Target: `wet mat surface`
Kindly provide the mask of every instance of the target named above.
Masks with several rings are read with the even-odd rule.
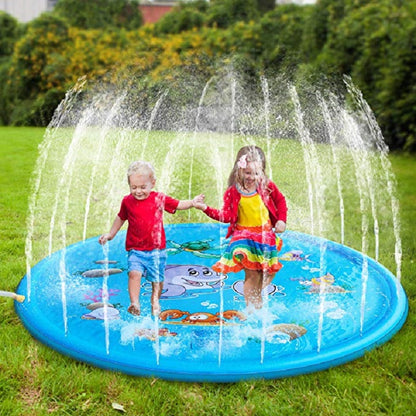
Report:
[[[150,315],[150,285],[142,278],[141,299],[141,317],[128,314],[127,261],[124,247],[125,231],[109,243],[107,258],[96,238],[75,244],[44,259],[32,268],[30,279],[26,275],[20,282],[18,293],[26,296],[26,302],[15,305],[18,315],[33,336],[57,351],[96,366],[139,376],[154,376],[171,380],[227,382],[253,378],[277,378],[317,371],[350,361],[390,339],[402,326],[407,316],[407,298],[396,278],[385,268],[371,259],[345,246],[301,233],[287,231],[282,236],[284,242],[280,254],[283,267],[264,294],[264,309],[250,314],[246,311],[243,293],[244,272],[222,277],[209,268],[218,258],[226,242],[226,227],[219,224],[175,224],[166,226],[168,258],[161,304],[162,311],[159,321]]]

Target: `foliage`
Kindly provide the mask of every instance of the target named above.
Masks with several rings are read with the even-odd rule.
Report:
[[[10,121],[10,117],[9,116],[11,111],[13,107],[12,102],[12,98],[11,98],[7,88],[8,84],[8,77],[10,65],[10,62],[0,63],[0,125],[8,125]]]
[[[212,3],[207,12],[207,23],[212,26],[216,26],[220,28],[225,28],[237,22],[248,22],[251,20],[256,20],[259,15],[256,0],[213,0]]]
[[[283,5],[264,15],[260,22],[260,26],[259,33],[262,38],[262,54],[264,67],[268,68],[272,67],[283,71],[297,65],[304,60],[302,53],[303,28],[308,20],[310,12],[310,6],[300,7],[293,5]]]
[[[350,75],[354,81],[359,87],[377,115],[381,126],[386,135],[387,141],[391,148],[401,148],[405,147],[409,150],[414,150],[414,139],[416,135],[416,127],[411,115],[415,108],[414,89],[416,78],[414,51],[415,45],[414,36],[416,13],[415,2],[407,3],[405,7],[401,2],[392,2],[388,0],[378,1],[367,1],[359,7],[351,0],[348,13],[330,33],[323,49],[317,60],[321,67],[326,67],[327,71]]]
[[[155,25],[155,33],[159,34],[178,33],[196,28],[200,28],[206,22],[206,16],[205,14],[208,7],[206,0],[198,0],[190,3],[180,3],[174,8],[172,12],[165,14]]]
[[[24,30],[8,15],[0,14],[0,123],[13,124],[48,123],[45,118],[61,95],[80,77],[99,78],[112,72],[114,77],[125,79],[145,76],[149,78],[149,84],[157,88],[174,79],[190,68],[209,75],[224,59],[243,63],[245,73],[284,73],[289,77],[299,79],[304,76],[314,79],[318,73],[334,79],[341,79],[344,74],[351,77],[373,109],[390,148],[404,148],[414,152],[416,139],[415,112],[415,40],[416,0],[318,0],[315,5],[303,6],[288,4],[275,6],[267,0],[222,0],[182,2],[155,24],[142,26],[136,2],[124,0],[60,0],[52,13],[47,13],[27,25]],[[45,97],[49,90],[55,91]]]
[[[324,6],[323,1],[317,2],[317,4],[310,8],[310,12],[304,23],[302,45],[302,53],[309,62],[313,62],[319,54],[324,46],[327,40],[329,32],[329,18],[330,12],[328,8]]]
[[[33,125],[35,120],[39,120],[39,118],[30,114],[35,110],[31,108],[31,102],[38,100],[40,95],[53,88],[64,89],[61,67],[65,64],[61,58],[60,53],[69,38],[68,34],[69,28],[63,20],[49,14],[45,14],[29,24],[26,33],[16,44],[12,58],[5,92],[13,98],[15,108],[10,117],[10,123],[14,124]]]
[[[85,29],[122,28],[132,30],[142,26],[142,16],[138,6],[138,2],[134,0],[59,0],[54,9],[53,13],[67,20],[69,25]]]
[[[260,13],[265,13],[272,10],[276,7],[276,1],[274,0],[257,0],[257,7]]]
[[[390,47],[386,48],[386,56],[376,88],[377,92],[377,106],[376,110],[379,115],[379,121],[391,147],[402,148],[411,152],[416,152],[416,123],[414,115],[416,111],[416,7],[414,3],[404,8],[393,17],[393,23],[388,26],[388,33],[390,40]]]
[[[0,11],[0,60],[4,57],[12,54],[14,45],[16,41],[20,35],[20,28],[19,24],[15,18],[4,12]]]
[[[275,9],[275,0],[220,0],[209,2],[205,0],[197,0],[190,2],[180,2],[172,11],[161,18],[156,24],[156,33],[178,33],[195,28],[199,28],[205,24],[212,26],[223,28],[227,28],[238,22],[247,22],[258,19],[260,14]]]
[[[23,32],[23,28],[15,18],[4,12],[0,11],[0,125],[7,125],[10,121],[10,114],[13,110],[13,100],[8,87],[10,82],[9,77],[9,71],[11,64],[11,57],[13,53],[15,44],[19,39]]]
[[[10,77],[13,81],[12,86],[12,91],[17,99],[30,98],[35,98],[38,93],[46,90],[52,87],[59,86],[61,82],[59,71],[48,71],[54,74],[55,79],[49,79],[45,75],[44,70],[51,66],[56,67],[56,56],[63,48],[68,39],[69,26],[63,20],[48,14],[44,14],[29,25],[26,34],[17,42],[13,56]]]

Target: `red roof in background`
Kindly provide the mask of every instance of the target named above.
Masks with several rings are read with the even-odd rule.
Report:
[[[161,17],[173,9],[173,5],[159,5],[153,4],[155,5],[148,4],[150,5],[139,5],[139,9],[141,10],[143,18],[143,22],[144,24],[157,22]]]

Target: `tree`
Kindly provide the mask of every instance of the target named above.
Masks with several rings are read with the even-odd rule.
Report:
[[[276,0],[257,0],[257,7],[260,13],[265,13],[272,10],[276,7]]]
[[[36,99],[40,102],[39,97],[54,88],[61,91],[61,98],[64,94],[62,74],[62,67],[65,65],[59,55],[64,48],[69,39],[67,24],[61,19],[48,13],[44,13],[40,17],[29,23],[25,34],[16,44],[8,73],[9,82],[4,90],[13,102],[14,110],[10,116],[10,123],[29,125],[34,124],[32,117],[33,110],[31,106]],[[43,114],[50,113],[50,110],[41,109]],[[55,101],[54,109],[57,103]]]
[[[286,68],[295,66],[303,60],[303,56],[300,54],[302,47],[303,34],[305,23],[310,14],[309,6],[300,6],[292,4],[282,5],[277,7],[272,11],[264,15],[260,20],[261,29],[259,32],[262,38],[263,50],[263,62],[265,67],[272,67],[278,70],[283,70],[282,66]]]
[[[4,12],[0,11],[0,59],[5,56],[9,56],[12,54],[14,45],[16,41],[20,35],[19,25],[17,20],[8,14]]]
[[[26,34],[17,42],[12,60],[10,75],[13,80],[13,92],[16,98],[23,98],[34,97],[41,91],[45,91],[52,86],[47,84],[44,75],[44,68],[54,61],[54,55],[64,48],[65,44],[68,40],[68,33],[69,29],[65,21],[46,12],[30,23],[29,23]],[[59,86],[59,78],[58,78],[53,86]],[[59,71],[56,71],[56,76],[59,77]]]
[[[184,31],[202,27],[206,20],[206,12],[208,8],[208,3],[204,0],[198,0],[190,3],[179,3],[179,5],[175,6],[173,10],[162,17],[155,25],[155,33],[168,33],[172,34]]]
[[[329,73],[348,74],[361,91],[373,110],[384,134],[388,145],[393,149],[404,148],[415,151],[416,135],[416,124],[413,119],[416,109],[416,96],[414,86],[416,82],[415,60],[416,45],[414,40],[416,33],[416,2],[403,2],[399,0],[364,0],[360,2],[352,0],[345,0],[343,16],[336,25],[329,23],[326,43],[314,64]]]
[[[59,0],[54,9],[53,13],[65,19],[69,25],[85,29],[112,28],[136,29],[141,26],[143,22],[142,15],[138,7],[138,2],[133,0]]]
[[[11,55],[13,54],[14,46],[20,35],[21,30],[17,20],[8,14],[0,11],[0,124],[8,124],[12,106],[12,98],[9,94],[8,88],[11,81],[9,77],[9,71],[11,63]]]
[[[393,149],[403,149],[416,153],[416,124],[415,120],[416,106],[416,7],[409,4],[392,16],[392,22],[387,29],[392,41],[386,51],[385,64],[381,70],[382,74],[376,85],[377,97],[377,106],[378,120],[389,145]]]
[[[226,28],[234,23],[242,21],[246,22],[257,19],[259,15],[257,7],[257,0],[213,0],[208,10],[208,23],[211,25],[215,25],[221,28]]]

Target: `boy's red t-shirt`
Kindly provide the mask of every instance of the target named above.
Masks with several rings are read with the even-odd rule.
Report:
[[[163,210],[174,214],[180,201],[159,192],[152,191],[146,199],[142,200],[137,200],[130,194],[123,198],[118,215],[122,221],[128,220],[128,225],[126,239],[126,251],[133,249],[144,251],[159,249],[164,249],[166,245],[165,231],[163,225]]]

